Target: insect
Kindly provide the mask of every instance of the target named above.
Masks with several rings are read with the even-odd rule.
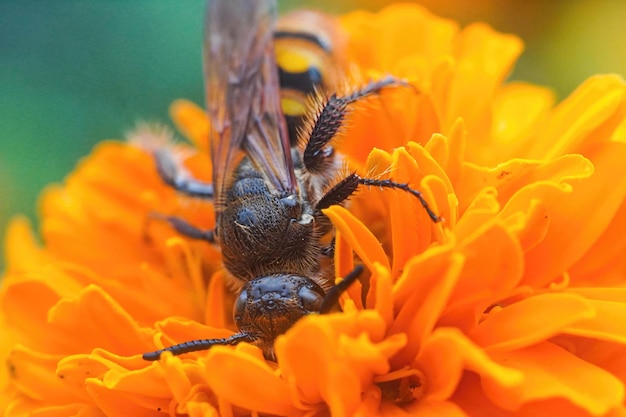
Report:
[[[346,95],[332,94],[321,102],[297,140],[290,135],[281,103],[279,76],[273,45],[289,35],[274,30],[276,6],[273,0],[212,0],[208,3],[205,34],[204,67],[206,82],[207,110],[211,123],[211,155],[214,173],[212,183],[203,183],[186,174],[166,150],[154,152],[157,170],[163,181],[184,194],[213,200],[216,216],[215,230],[201,230],[177,217],[164,217],[178,233],[220,245],[225,267],[239,285],[240,291],[234,307],[234,318],[238,331],[229,338],[194,340],[144,354],[144,360],[157,360],[165,350],[177,354],[207,349],[215,345],[233,345],[244,341],[259,345],[267,359],[274,360],[274,340],[304,315],[330,312],[340,296],[357,278],[363,267],[358,266],[338,284],[331,286],[333,245],[323,241],[322,237],[332,232],[332,225],[322,212],[325,208],[345,202],[361,185],[400,189],[415,196],[435,223],[440,220],[417,190],[390,180],[365,178],[353,173],[336,181],[342,157],[331,147],[331,141],[340,129],[351,104],[386,88],[404,84],[391,76],[372,82]]]
[[[317,90],[328,91],[335,91],[340,80],[340,74],[344,65],[341,52],[344,48],[346,37],[333,17],[309,10],[298,10],[281,17],[278,21],[273,36],[276,63],[278,67],[279,75],[281,106],[287,126],[291,145],[296,147],[299,130],[303,128],[310,98]]]

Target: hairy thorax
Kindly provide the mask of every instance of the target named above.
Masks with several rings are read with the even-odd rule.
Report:
[[[218,216],[217,233],[223,256],[225,267],[238,279],[246,281],[259,277],[280,273],[286,273],[312,277],[318,274],[320,251],[319,243],[316,237],[315,222],[309,206],[295,195],[281,196],[271,192],[262,177],[255,170],[240,170],[226,196],[225,208]]]

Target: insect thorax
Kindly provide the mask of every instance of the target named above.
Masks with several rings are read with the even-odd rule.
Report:
[[[247,281],[258,277],[281,273],[286,273],[304,276],[316,276],[319,269],[320,246],[315,231],[315,223],[310,205],[297,195],[283,197],[271,191],[260,174],[244,162],[237,172],[234,180],[226,195],[225,207],[218,217],[217,234],[222,251],[224,265],[236,278]]]

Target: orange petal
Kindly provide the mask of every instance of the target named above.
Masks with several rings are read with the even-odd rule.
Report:
[[[573,265],[593,244],[606,228],[626,197],[626,176],[616,176],[626,158],[626,143],[608,142],[602,146],[602,150],[591,158],[595,168],[595,173],[590,179],[575,182],[573,192],[565,193],[569,189],[561,184],[559,191],[553,186],[538,184],[523,188],[515,197],[524,199],[535,198],[541,199],[549,211],[551,224],[545,239],[526,254],[525,282],[533,286],[542,286]],[[580,223],[579,219],[594,219]],[[559,251],[553,251],[556,246]]]
[[[84,389],[85,381],[90,378],[96,378],[104,382],[105,387],[122,392],[135,394],[140,397],[160,398],[160,406],[165,406],[165,399],[169,400],[171,393],[166,382],[163,371],[158,363],[136,370],[130,370],[113,361],[94,354],[70,355],[59,361],[56,371],[57,376],[66,384],[81,393]]]
[[[389,369],[388,359],[402,347],[407,340],[402,336],[383,339],[385,331],[385,322],[375,311],[366,310],[358,312],[305,317],[301,320],[284,335],[276,339],[275,347],[283,378],[290,387],[293,397],[300,397],[303,403],[312,405],[324,402],[337,408],[345,407],[353,412],[360,402],[360,394],[367,385],[371,385],[373,375],[386,373]],[[342,383],[341,375],[347,378]],[[342,395],[344,404],[340,404]]]
[[[526,152],[529,157],[551,158],[568,153],[576,153],[583,140],[596,128],[610,117],[616,110],[625,93],[624,82],[618,75],[594,76],[587,80],[573,93],[554,109],[554,113],[549,120],[549,124],[541,129],[539,135]]]
[[[457,329],[453,328],[437,328],[424,342],[423,348],[416,360],[415,364],[426,376],[428,387],[426,397],[434,401],[444,401],[450,397],[456,388],[465,370],[470,370],[482,376],[485,380],[494,381],[493,383],[502,387],[510,387],[520,383],[523,377],[520,371],[500,364],[492,359],[479,347],[472,342]]]
[[[555,398],[565,399],[594,415],[602,415],[614,408],[622,406],[624,399],[624,384],[613,375],[571,354],[565,350],[550,343],[545,342],[537,345],[519,350],[492,354],[494,360],[512,369],[516,369],[523,374],[523,378],[514,386],[501,386],[490,380],[483,379],[483,386],[486,394],[492,402],[508,410],[515,410],[524,404],[533,401]]]
[[[623,382],[626,380],[626,357],[623,353],[625,347],[621,344],[578,336],[566,335],[565,334],[552,339],[554,343],[569,352],[573,353],[579,358],[590,364],[606,370]]]
[[[269,367],[265,361],[257,357],[246,354],[239,348],[232,349],[228,347],[216,346],[210,350],[206,358],[201,360],[205,370],[205,377],[210,387],[218,396],[234,405],[250,410],[254,410],[263,413],[279,415],[287,415],[295,412],[286,383]],[[239,371],[245,368],[245,372]]]
[[[46,257],[45,253],[41,250],[35,239],[30,222],[25,216],[17,216],[8,223],[6,234],[5,253],[5,260],[8,272],[15,272],[23,270],[36,265],[40,265],[45,261]]]
[[[111,390],[105,386],[103,382],[95,378],[86,379],[85,387],[91,398],[101,413],[107,416],[114,417],[122,417],[130,415],[148,415],[149,412],[156,414],[163,410],[156,409],[148,411],[143,404],[137,401],[137,397],[122,395],[118,392]]]
[[[466,124],[474,146],[468,149],[468,158],[471,162],[484,160],[489,152],[489,144],[484,142],[489,138],[488,131],[491,108],[491,101],[496,89],[505,79],[523,48],[522,42],[516,36],[500,34],[484,24],[476,23],[467,26],[456,40],[457,62],[454,68],[454,74],[450,82],[446,105],[442,107],[440,114],[443,114],[443,132],[446,133],[458,117],[462,117]]]
[[[101,417],[102,415],[101,411],[90,405],[76,403],[74,404],[58,405],[38,407],[36,411],[31,414],[34,417],[61,417],[70,416],[93,417]],[[5,417],[9,417],[13,414],[8,413]]]
[[[364,391],[361,396],[361,402],[357,409],[355,410],[353,416],[366,417],[372,416],[372,417],[380,415],[379,412],[379,408],[381,404],[382,397],[380,389],[376,386],[372,386]]]
[[[541,200],[535,199],[530,200],[527,207],[521,207],[525,202],[519,200],[514,200],[513,204],[508,204],[501,213],[501,217],[504,219],[508,229],[517,234],[523,252],[527,252],[533,248],[543,240],[548,232],[550,224],[550,217],[547,209]]]
[[[503,162],[492,168],[485,167],[467,163],[463,168],[461,180],[457,186],[459,190],[457,194],[464,208],[474,196],[486,187],[493,187],[497,190],[499,202],[503,205],[510,200],[515,193],[525,186],[540,181],[550,181],[558,183],[565,182],[569,180],[589,177],[595,171],[589,160],[580,155],[565,155],[546,162],[522,159],[516,159]]]
[[[394,321],[389,330],[389,334],[406,333],[408,340],[407,346],[392,359],[392,366],[396,369],[411,363],[420,350],[424,340],[434,327],[448,302],[464,263],[464,259],[460,254],[431,250],[409,262],[396,285],[395,291],[397,295],[395,302],[397,313]]]
[[[206,306],[204,323],[211,327],[224,328],[227,322],[225,308],[225,291],[226,291],[224,279],[225,270],[214,273],[210,280],[205,304]]]
[[[450,401],[444,401],[434,400],[430,398],[426,398],[419,401],[415,401],[407,406],[406,409],[410,414],[410,415],[424,417],[468,417],[469,415],[464,412],[458,405]]]
[[[566,326],[575,325],[593,317],[595,312],[591,303],[580,296],[573,294],[553,293],[535,295],[497,310],[492,310],[487,316],[469,335],[472,340],[487,351],[517,349],[537,343],[563,331]],[[547,321],[546,317],[551,317]]]
[[[349,35],[348,58],[362,67],[374,67],[383,70],[391,70],[391,66],[404,56],[421,55],[429,62],[436,62],[441,55],[446,55],[450,53],[454,37],[458,31],[458,26],[455,22],[432,15],[423,7],[416,4],[393,4],[383,9],[380,13],[376,14],[360,11],[356,11],[341,17],[341,23]],[[380,37],[372,37],[371,33],[380,33]],[[402,42],[406,39],[415,39],[415,42]]]
[[[335,235],[335,271],[342,277],[344,277],[354,270],[354,258],[352,250],[339,231],[337,231]],[[363,287],[360,281],[358,280],[349,287],[342,297],[349,298],[354,304],[356,308],[360,310],[364,308],[362,295],[363,293]]]
[[[592,300],[609,301],[613,301],[621,303],[626,303],[626,288],[612,287],[580,287],[576,288],[568,288],[567,291],[582,295],[586,298]]]
[[[511,82],[501,87],[496,93],[493,103],[494,112],[491,133],[494,143],[493,147],[499,154],[492,159],[502,161],[517,157],[527,156],[526,149],[529,145],[528,138],[532,138],[540,128],[540,123],[548,116],[547,112],[552,108],[555,100],[554,92],[546,88],[522,82]]]
[[[447,176],[446,172],[442,167],[427,150],[416,142],[408,142],[406,145],[406,149],[412,158],[414,158],[420,171],[436,176],[444,181],[446,188],[449,192],[453,192],[453,187]]]
[[[444,275],[446,270],[451,269],[455,265],[462,265],[463,259],[455,258],[453,252],[454,246],[448,243],[447,245],[435,246],[416,256],[406,264],[403,273],[396,281],[394,285],[393,292],[394,307],[397,312],[408,304],[408,299],[417,293],[422,294],[426,298],[431,289],[432,285],[440,280],[440,277]]]
[[[11,384],[23,395],[31,399],[52,403],[71,403],[81,399],[70,385],[64,383],[62,379],[58,378],[55,372],[56,365],[61,357],[58,355],[52,355],[38,352],[19,345],[14,347],[7,361],[10,372]]]
[[[465,124],[462,118],[458,117],[453,123],[448,134],[447,138],[449,142],[450,153],[449,161],[446,165],[442,165],[455,190],[460,190],[457,184],[461,178],[461,172],[464,161],[466,158],[467,137],[467,132]]]
[[[576,285],[603,286],[621,286],[624,281],[623,277],[626,275],[626,257],[622,254],[626,253],[626,237],[622,230],[626,230],[626,202],[623,202],[615,214],[610,224],[589,250],[569,269],[571,279]]]
[[[447,167],[450,157],[450,153],[449,142],[447,138],[441,134],[435,132],[431,137],[424,147],[424,148],[430,155],[436,163],[445,169]]]
[[[45,347],[49,353],[58,353],[65,352],[68,346],[72,346],[72,336],[61,335],[51,333],[47,320],[48,310],[58,301],[59,297],[45,282],[27,281],[6,286],[3,292],[2,307],[6,322],[14,329],[19,336],[19,340],[24,344],[32,348]]]
[[[193,142],[197,148],[204,152],[209,152],[209,138],[210,126],[207,114],[203,109],[190,101],[182,99],[173,102],[170,106],[170,116],[180,131]]]
[[[566,400],[558,398],[552,398],[545,400],[539,400],[530,402],[523,405],[517,410],[513,411],[500,408],[491,402],[482,389],[482,384],[477,375],[467,373],[464,377],[458,389],[455,393],[453,400],[458,405],[470,416],[511,417],[552,417],[557,416],[580,417],[589,417],[590,414]],[[623,407],[618,407],[603,415],[603,417],[611,417],[624,416],[624,411]]]
[[[149,349],[149,345],[145,336],[140,330],[133,318],[125,311],[107,294],[100,288],[92,285],[87,287],[76,297],[72,299],[61,299],[49,312],[49,323],[57,328],[57,332],[66,332],[80,337],[75,338],[73,349],[84,352],[99,347],[123,355],[133,355]]]
[[[460,241],[472,236],[476,232],[477,226],[481,225],[493,220],[501,208],[497,196],[497,190],[492,187],[483,187],[480,191],[472,200],[463,212],[454,229],[454,233]]]
[[[334,226],[341,232],[343,237],[350,245],[363,262],[370,270],[374,270],[374,263],[378,263],[387,269],[391,269],[385,252],[381,248],[380,243],[367,227],[346,209],[340,206],[336,205],[322,211],[332,221]]]
[[[593,300],[588,301],[596,312],[595,316],[587,318],[573,323],[563,332],[588,338],[604,340],[610,341],[626,345],[626,303],[620,302]]]
[[[367,304],[369,308],[373,308],[378,312],[385,322],[386,326],[390,326],[394,318],[392,289],[393,285],[390,272],[377,264],[375,264],[375,269],[370,280],[370,289],[368,293],[368,299]],[[374,299],[370,301],[369,296],[370,294],[374,295]]]
[[[408,165],[409,172],[417,168],[426,174],[420,183],[424,188],[425,196],[430,204],[432,209],[441,217],[445,220],[447,227],[453,228],[456,222],[456,215],[452,215],[454,212],[454,207],[450,207],[449,200],[449,196],[454,193],[454,189],[446,173],[443,169],[423,147],[414,142],[409,142],[406,146],[410,156],[414,158],[417,165]],[[430,228],[422,227],[421,230],[430,230]],[[415,178],[417,173],[415,171],[411,176]],[[433,196],[428,195],[429,191]]]
[[[472,329],[478,322],[479,316],[492,304],[507,296],[512,289],[518,285],[524,271],[523,256],[519,242],[511,231],[507,229],[503,222],[497,218],[490,222],[477,226],[474,234],[459,242],[458,250],[466,259],[453,293],[450,298],[448,309],[440,319],[440,324],[451,325],[465,329]],[[479,285],[475,282],[479,278]]]
[[[393,250],[393,275],[398,276],[399,272],[406,261],[415,254],[423,252],[431,243],[432,221],[415,196],[405,192],[397,191],[389,193],[387,198],[390,202],[390,219],[392,234]],[[400,183],[419,184],[424,174],[414,158],[403,148],[393,151],[393,165],[395,169],[392,174],[393,180]]]

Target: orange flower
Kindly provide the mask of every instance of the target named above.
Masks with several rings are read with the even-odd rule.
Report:
[[[355,197],[348,208],[335,206],[324,211],[336,227],[336,277],[344,276],[353,266],[354,252],[372,274],[363,286],[355,284],[342,298],[343,313],[307,316],[276,341],[277,363],[265,361],[259,349],[246,343],[176,357],[166,354],[159,362],[145,363],[139,354],[169,344],[199,338],[225,337],[232,334],[232,293],[225,287],[219,252],[208,244],[186,240],[161,223],[145,221],[151,211],[176,215],[208,229],[215,224],[210,203],[182,201],[158,179],[152,160],[144,151],[124,143],[102,143],[62,185],[45,190],[41,205],[43,246],[38,246],[25,220],[13,220],[7,238],[7,270],[0,297],[2,337],[0,353],[8,365],[0,380],[6,388],[0,396],[2,415],[154,415],[162,413],[197,415],[371,415],[482,416],[625,415],[624,386],[626,379],[626,236],[626,176],[621,174],[626,154],[626,84],[616,76],[594,76],[556,107],[550,90],[523,83],[502,84],[523,46],[516,37],[500,34],[480,23],[460,30],[455,23],[437,18],[416,5],[392,5],[376,14],[356,12],[341,18],[349,37],[346,59],[364,75],[393,74],[407,79],[421,91],[399,88],[355,109],[340,145],[353,170],[410,184],[421,190],[444,222],[434,225],[412,196],[396,191],[368,190]],[[187,162],[195,176],[210,179],[209,162],[202,141],[208,128],[200,108],[179,101],[172,108],[173,118],[199,148]]]

